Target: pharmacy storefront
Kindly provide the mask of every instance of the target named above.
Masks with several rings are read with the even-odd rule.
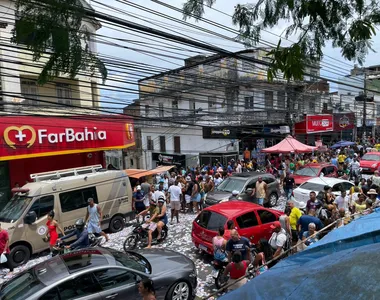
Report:
[[[125,149],[135,144],[133,133],[133,121],[127,117],[103,116],[79,116],[67,118],[57,117],[2,116],[0,123],[0,136],[1,140],[0,155],[0,206],[10,198],[10,189],[17,185],[21,186],[30,180],[30,174],[48,171],[100,164],[106,167],[105,160],[105,150]]]

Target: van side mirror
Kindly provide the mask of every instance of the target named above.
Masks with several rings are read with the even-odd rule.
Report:
[[[36,212],[34,211],[30,211],[25,215],[24,219],[24,223],[27,224],[32,224],[36,221],[37,217]]]
[[[247,188],[249,189],[246,189],[245,193],[246,191],[246,194],[252,194],[253,190],[252,188]]]

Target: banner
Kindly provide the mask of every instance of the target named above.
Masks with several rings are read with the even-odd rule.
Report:
[[[1,146],[0,151],[0,161],[16,159],[57,155],[126,148],[135,145],[134,128],[132,119],[109,116],[81,116],[69,118],[59,117],[53,117],[5,116],[1,118],[0,125]]]
[[[306,133],[311,133],[328,132],[333,131],[333,116],[331,115],[308,115],[306,118]]]
[[[334,131],[339,131],[353,129],[355,125],[355,113],[346,113],[344,114],[334,114]]]
[[[265,139],[258,139],[256,143],[257,158],[257,162],[258,166],[263,167],[265,166],[265,158],[266,154],[265,153],[261,153],[261,150],[266,148],[265,145]]]

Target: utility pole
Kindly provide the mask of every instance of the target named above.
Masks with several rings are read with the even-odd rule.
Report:
[[[367,72],[364,68],[364,97],[363,110],[362,125],[363,131],[362,135],[363,141],[366,135],[366,128],[367,110]]]

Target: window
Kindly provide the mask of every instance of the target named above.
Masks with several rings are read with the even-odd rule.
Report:
[[[339,184],[335,184],[332,188],[332,191],[335,192],[340,192],[342,189],[342,184],[341,183],[337,183]]]
[[[285,109],[286,105],[285,100],[285,92],[283,91],[278,91],[277,94],[277,107],[280,108]]]
[[[265,107],[268,108],[273,108],[273,91],[265,91]]]
[[[39,298],[39,300],[60,300],[59,293],[59,292],[58,288],[54,288],[50,290],[49,291]]]
[[[80,189],[78,190],[61,193],[59,194],[61,207],[62,212],[67,212],[82,208],[87,207],[87,202],[88,198],[93,198],[95,203],[98,203],[97,193],[95,187],[89,187],[91,188]]]
[[[323,109],[322,107],[323,111],[329,110],[328,109],[328,103],[323,103]]]
[[[40,101],[39,103],[38,87],[36,83],[36,81],[30,80],[21,80],[21,91],[22,95],[25,99],[26,103],[29,105],[39,105]]]
[[[208,96],[208,106],[209,110],[211,108],[215,108],[216,106],[216,96]]]
[[[350,104],[345,104],[344,108],[346,109],[344,110],[350,110]],[[380,112],[379,110],[380,106],[378,104],[378,116]]]
[[[54,209],[54,195],[51,195],[47,196],[43,196],[36,200],[33,204],[29,211],[34,211],[36,214],[38,219],[46,215],[52,210]]]
[[[106,290],[124,286],[125,285],[131,284],[135,284],[137,281],[137,275],[132,272],[124,270],[112,268],[108,269],[106,269],[94,272],[95,277],[96,277],[103,290]]]
[[[256,216],[254,212],[250,212],[238,217],[236,220],[240,229],[252,227],[258,225],[258,222]]]
[[[164,107],[163,103],[159,103],[159,117],[164,117]]]
[[[174,152],[177,153],[181,153],[181,149],[180,136],[174,136]]]
[[[98,283],[97,284],[91,274],[86,274],[74,279],[64,282],[58,286],[60,297],[61,300],[67,300],[76,299],[80,297],[88,296],[101,291],[101,289]]]
[[[275,178],[271,177],[264,177],[263,180],[266,184],[270,184],[274,182],[275,182]]]
[[[166,152],[166,145],[165,136],[161,136],[159,137],[160,145],[160,152]]]
[[[147,136],[147,150],[154,150],[153,141],[151,137],[152,136]]]
[[[93,107],[97,107],[99,103],[98,99],[99,95],[98,92],[97,83],[95,82],[91,82],[91,89],[92,99],[92,103]]]
[[[349,191],[351,188],[352,186],[353,188],[353,184],[349,182],[343,182],[341,183],[343,188],[345,191]]]
[[[195,222],[200,226],[206,229],[211,230],[218,231],[219,227],[224,227],[227,221],[227,218],[220,214],[215,212],[207,211],[202,211],[200,215],[196,218]]]
[[[178,99],[176,99],[172,101],[172,112],[173,116],[178,116],[178,103],[179,103]]]
[[[277,220],[276,216],[272,213],[266,210],[259,210],[257,211],[263,225],[264,224],[274,222]]]
[[[191,114],[195,114],[195,107],[196,105],[194,100],[189,100],[189,113]]]
[[[64,104],[71,105],[72,103],[72,96],[71,89],[69,84],[62,83],[58,83],[56,84],[57,100],[59,104]]]
[[[314,112],[315,110],[315,104],[313,100],[309,100],[309,110]]]
[[[245,109],[253,109],[254,107],[254,96],[247,96],[249,97],[244,97]]]
[[[328,166],[330,167],[326,167],[326,171],[325,175],[329,175],[334,173],[335,171],[334,167],[332,166]]]
[[[149,105],[145,105],[145,115],[148,116],[149,116],[150,106]]]
[[[310,81],[315,81],[318,79],[316,78],[318,74],[316,70],[311,70],[310,73]]]
[[[300,188],[310,191],[323,191],[325,185],[323,184],[314,183],[310,182],[306,182],[306,183],[300,185]]]

